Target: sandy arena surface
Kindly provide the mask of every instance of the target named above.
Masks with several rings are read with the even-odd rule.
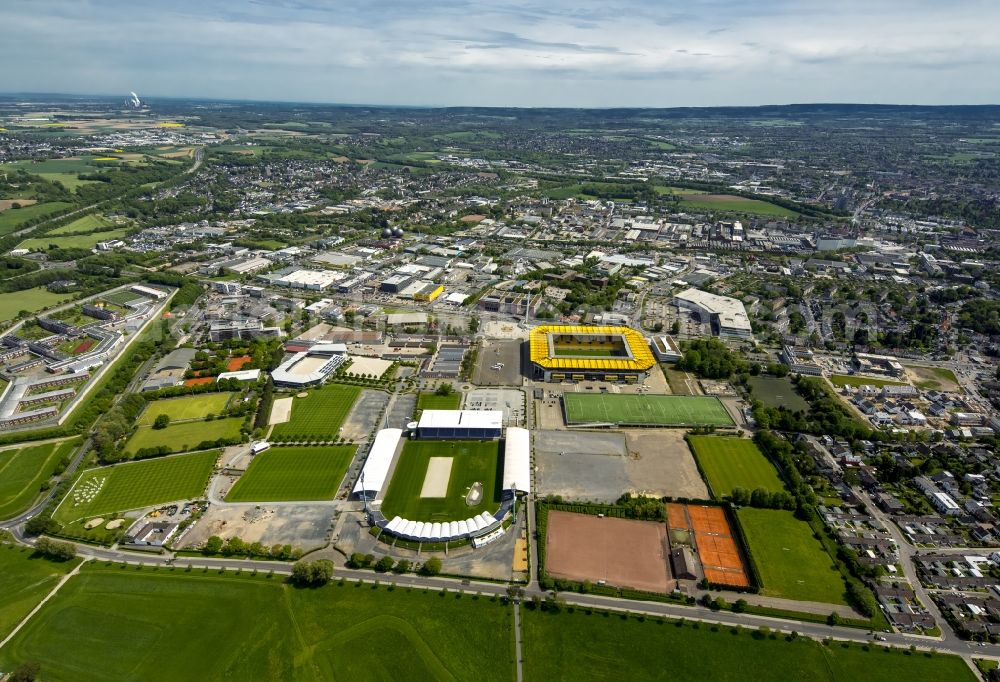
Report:
[[[612,585],[654,592],[667,592],[674,584],[670,574],[665,523],[660,523],[553,511],[549,513],[546,536],[545,571],[553,577],[595,582],[603,580]]]
[[[453,457],[430,457],[420,495],[421,498],[444,498],[447,494],[450,477],[453,461]]]
[[[269,419],[269,424],[274,425],[289,422],[294,398],[289,397],[287,398],[281,398],[274,400]]]

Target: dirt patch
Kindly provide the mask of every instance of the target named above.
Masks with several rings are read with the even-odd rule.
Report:
[[[0,212],[11,209],[13,204],[16,203],[23,207],[29,206],[38,202],[34,199],[16,199],[0,199]]]
[[[348,375],[355,376],[372,375],[376,377],[381,377],[392,365],[391,361],[375,358],[355,356],[351,356],[351,364],[346,371]]]
[[[332,506],[306,505],[259,506],[245,505],[219,507],[213,505],[183,538],[180,549],[197,548],[214,534],[224,539],[237,536],[247,542],[260,542],[267,546],[275,544],[288,544],[307,550],[326,544],[334,510]]]
[[[295,399],[290,398],[282,398],[274,400],[269,418],[269,424],[274,425],[288,422],[290,419],[293,401]]]
[[[693,455],[684,438],[685,432],[674,429],[654,430],[635,429],[624,431],[630,456],[626,464],[627,477],[638,487],[645,486],[644,491],[660,497],[665,496],[693,499],[709,499],[708,489],[697,468]]]
[[[654,592],[666,592],[675,585],[670,574],[665,525],[661,523],[553,511],[549,512],[546,536],[545,572],[554,577],[593,582],[604,581],[612,585]]]

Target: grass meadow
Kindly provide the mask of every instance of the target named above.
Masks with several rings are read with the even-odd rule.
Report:
[[[766,406],[770,408],[784,408],[794,412],[798,411],[809,412],[809,403],[797,393],[789,377],[783,377],[751,376],[748,381],[753,393],[754,397],[760,400]]]
[[[300,447],[274,447],[254,457],[249,467],[226,496],[226,502],[253,502],[320,500],[333,500],[356,452],[355,446],[304,446]]]
[[[952,681],[971,682],[976,679],[960,657],[913,653],[871,646],[867,652],[860,644],[835,643],[829,646],[804,637],[789,641],[782,636],[701,623],[688,623],[576,609],[572,613],[562,612],[557,615],[537,610],[521,609],[524,668],[524,678],[530,680],[712,680],[718,682],[809,680],[816,682],[895,682],[902,679],[912,682]]]
[[[53,515],[56,520],[65,523],[175,501],[202,497],[220,452],[215,450],[127,463],[88,470],[80,476]]]
[[[223,412],[234,393],[229,392],[225,393],[211,393],[153,401],[149,403],[139,418],[138,425],[152,425],[157,417],[163,414],[168,415],[172,421],[179,421],[203,419],[210,414],[217,415]]]
[[[752,491],[758,488],[763,488],[771,492],[783,491],[784,487],[774,467],[751,440],[747,439],[712,436],[688,436],[688,440],[701,470],[704,474],[714,496],[718,498],[730,495],[733,489],[738,487]]]
[[[34,555],[34,549],[17,544],[0,542],[0,639],[4,638],[41,600],[55,586],[59,579],[79,563],[78,561],[54,562]]]
[[[234,417],[205,421],[192,421],[173,424],[159,430],[148,426],[140,426],[125,444],[125,453],[131,456],[143,449],[149,448],[166,447],[172,452],[182,452],[196,449],[204,441],[215,441],[222,438],[239,438],[244,419],[239,417]]]
[[[25,206],[19,209],[10,209],[0,213],[0,236],[15,231],[21,223],[34,218],[47,215],[70,207],[72,204],[65,202],[47,202],[47,203]]]
[[[49,479],[61,460],[72,452],[81,443],[78,438],[60,442],[37,445],[28,445],[0,451],[0,519],[10,518],[26,510],[39,494],[41,484]]]
[[[69,301],[74,298],[74,294],[49,292],[44,286],[20,291],[0,294],[0,320],[13,320],[22,310],[34,313],[63,302]]]
[[[87,566],[50,601],[0,653],[0,669],[11,670],[24,661],[38,661],[43,678],[52,682],[67,680],[141,680],[148,682],[183,680],[428,680],[474,679],[489,682],[514,679],[512,609],[487,599],[418,590],[376,588],[352,583],[334,584],[318,589],[298,589],[282,583],[280,578],[227,573],[107,566]]]
[[[845,605],[845,586],[841,575],[807,523],[795,518],[792,512],[766,509],[742,508],[737,511],[737,516],[761,580],[763,594],[783,598]]]
[[[502,480],[502,458],[497,441],[407,441],[397,463],[381,508],[383,514],[390,519],[396,515],[415,521],[457,521],[466,519],[485,511],[495,512],[500,501]],[[421,492],[431,457],[453,457],[446,497],[440,498],[420,498]],[[483,483],[483,498],[479,504],[472,506],[466,505],[466,495],[474,482]]]

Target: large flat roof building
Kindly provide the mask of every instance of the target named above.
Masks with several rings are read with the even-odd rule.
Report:
[[[499,410],[423,410],[417,426],[417,438],[425,439],[483,440],[501,438],[503,423],[503,412]]]
[[[750,321],[743,303],[735,298],[713,294],[694,288],[689,288],[675,295],[674,300],[676,305],[708,317],[714,333],[720,336],[743,338],[751,338],[753,333]]]

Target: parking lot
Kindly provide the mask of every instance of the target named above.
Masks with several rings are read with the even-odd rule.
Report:
[[[522,384],[521,368],[522,342],[518,340],[485,340],[481,349],[472,383],[482,386],[518,386]],[[493,369],[498,363],[503,365],[502,369]]]
[[[464,409],[479,410],[503,410],[505,426],[524,426],[525,414],[525,396],[523,391],[519,389],[501,388],[477,388],[468,393],[465,400]]]

